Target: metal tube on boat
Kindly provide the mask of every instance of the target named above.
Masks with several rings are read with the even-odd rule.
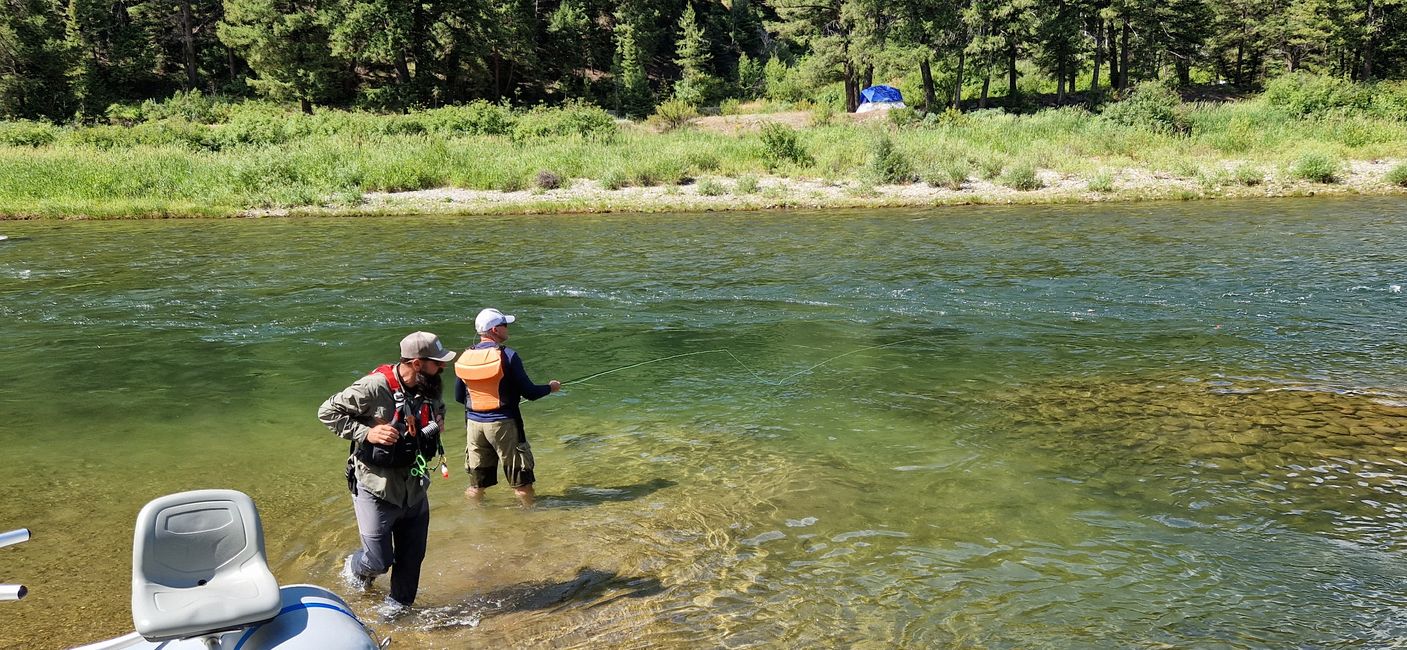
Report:
[[[26,587],[22,585],[0,585],[0,601],[12,601],[21,599],[26,596],[28,591]]]
[[[0,534],[0,548],[24,542],[30,540],[30,531],[27,529],[19,529]]]

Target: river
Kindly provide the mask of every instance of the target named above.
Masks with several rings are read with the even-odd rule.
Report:
[[[223,486],[249,492],[262,512],[271,567],[282,583],[311,582],[335,588],[401,647],[1199,647],[1384,647],[1407,642],[1407,366],[1403,363],[1407,222],[1400,198],[1350,198],[806,213],[0,223],[0,357],[1,529],[30,527],[34,541],[0,551],[0,580],[29,585],[30,598],[0,605],[0,647],[60,648],[127,632],[132,524],[141,504],[166,492]],[[511,339],[537,382],[594,376],[523,408],[538,467],[538,508],[524,512],[501,485],[476,509],[465,504],[461,427],[447,437],[452,479],[434,478],[429,552],[416,613],[392,622],[375,621],[385,579],[368,594],[350,593],[336,575],[357,534],[340,470],[347,448],[315,420],[321,400],[395,355],[401,335],[425,328],[458,350],[473,342],[472,317],[486,305],[517,315]]]

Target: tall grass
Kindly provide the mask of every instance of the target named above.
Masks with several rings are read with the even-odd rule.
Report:
[[[189,107],[190,116],[223,120],[207,124],[172,110],[134,126],[67,127],[36,123],[0,123],[0,213],[33,215],[230,214],[251,208],[317,205],[371,192],[453,187],[481,190],[516,190],[539,187],[539,172],[550,171],[568,185],[573,178],[592,178],[608,186],[673,184],[704,176],[756,178],[771,173],[789,177],[840,180],[875,178],[888,183],[893,160],[912,163],[902,176],[957,188],[971,175],[995,181],[1018,160],[1023,182],[1028,168],[1089,177],[1106,168],[1133,167],[1178,174],[1219,162],[1257,170],[1291,165],[1307,151],[1326,157],[1336,171],[1343,160],[1407,158],[1407,121],[1373,111],[1294,114],[1263,99],[1223,105],[1186,104],[1175,109],[1180,129],[1121,123],[1072,107],[1019,116],[984,110],[950,119],[919,120],[911,125],[834,123],[796,131],[782,127],[731,135],[693,128],[660,133],[617,122],[589,105],[522,111],[484,102],[399,116],[331,111],[308,116],[259,103]],[[890,143],[885,157],[875,156],[877,141]],[[1248,173],[1235,175],[1238,183],[1254,183]]]

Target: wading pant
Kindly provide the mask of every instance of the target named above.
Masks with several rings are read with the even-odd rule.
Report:
[[[354,553],[353,569],[367,576],[381,575],[391,568],[390,597],[403,605],[412,605],[417,595],[421,565],[426,553],[429,518],[428,496],[415,505],[403,508],[377,498],[358,485],[354,499],[354,508],[363,547]]]

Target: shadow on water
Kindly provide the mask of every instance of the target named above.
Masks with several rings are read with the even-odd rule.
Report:
[[[610,502],[622,502],[634,500],[647,496],[659,490],[677,485],[672,480],[657,478],[645,482],[629,485],[605,487],[583,486],[571,486],[566,488],[563,494],[540,496],[535,507],[547,509],[568,509],[588,507]]]
[[[650,597],[660,593],[665,589],[656,577],[623,577],[612,571],[603,571],[587,567],[579,570],[574,578],[560,582],[543,581],[518,584],[473,596],[459,603],[422,610],[418,616],[418,627],[425,630],[447,629],[459,627],[474,627],[485,617],[516,612],[565,609],[574,605],[585,606],[598,606],[624,598],[630,599]]]

